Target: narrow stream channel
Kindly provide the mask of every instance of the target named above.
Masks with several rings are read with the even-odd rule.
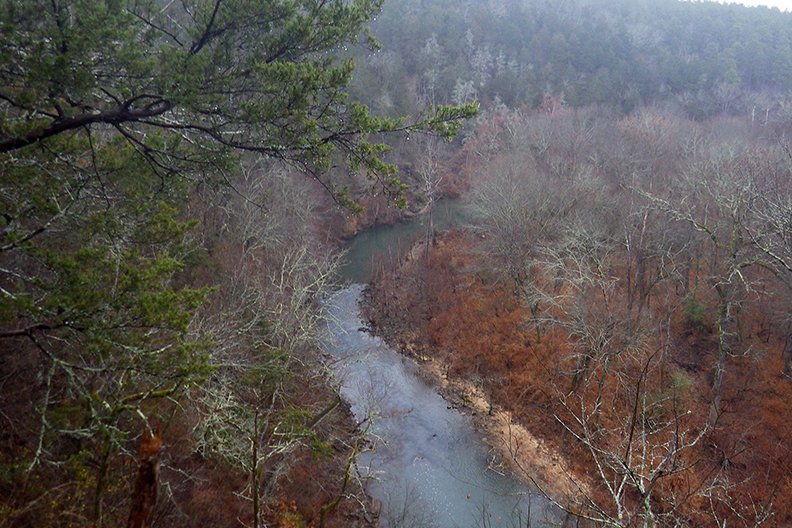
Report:
[[[491,468],[493,457],[470,418],[453,409],[419,374],[420,367],[413,361],[391,349],[380,339],[365,332],[358,305],[365,285],[357,283],[336,292],[325,304],[332,321],[325,347],[334,375],[341,385],[341,392],[359,422],[366,421],[372,449],[361,454],[357,461],[359,474],[368,478],[368,493],[382,504],[380,526],[391,528],[497,528],[550,526],[552,514],[545,499],[532,492],[526,484]],[[409,244],[412,236],[421,230],[419,219],[397,229],[379,229],[385,236],[378,238],[376,230],[366,233],[365,239],[352,241],[354,260],[348,261],[347,278],[357,281],[368,281],[370,256],[396,243]],[[354,243],[366,245],[368,250],[355,249]]]
[[[419,216],[407,221],[392,225],[384,225],[362,232],[347,243],[345,261],[341,273],[343,279],[350,283],[368,283],[371,279],[372,273],[377,266],[396,259],[411,247],[416,240],[425,235],[426,226],[424,222],[425,218]],[[465,222],[467,215],[463,204],[460,200],[444,199],[435,204],[434,215],[434,225],[437,231],[456,226]]]

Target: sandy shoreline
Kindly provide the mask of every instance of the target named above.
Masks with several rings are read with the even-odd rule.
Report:
[[[538,438],[522,425],[513,420],[510,413],[491,405],[490,401],[480,388],[468,381],[456,379],[449,379],[439,362],[431,358],[412,355],[403,349],[398,352],[413,358],[420,364],[427,379],[437,387],[439,393],[455,408],[466,414],[471,415],[478,430],[484,433],[486,443],[491,447],[495,456],[492,469],[501,472],[509,472],[521,480],[539,487],[541,492],[553,500],[577,496],[587,491],[584,486],[582,490],[562,468],[569,467],[564,455]]]
[[[418,362],[423,376],[451,406],[463,413],[471,415],[477,429],[483,433],[485,443],[491,448],[493,455],[492,469],[502,473],[510,473],[520,480],[535,487],[551,501],[567,505],[581,502],[586,496],[591,497],[591,491],[585,477],[578,475],[570,475],[565,468],[574,467],[555,446],[549,445],[521,424],[514,421],[510,413],[493,404],[481,388],[469,380],[448,377],[446,368],[438,359],[421,355],[421,347],[410,338],[408,330],[397,326],[387,328],[378,326],[369,316],[377,311],[376,303],[371,294],[371,284],[364,291],[361,300],[361,314],[370,333],[381,338],[395,351]],[[418,241],[409,251],[401,266],[403,271],[417,261],[425,246]]]

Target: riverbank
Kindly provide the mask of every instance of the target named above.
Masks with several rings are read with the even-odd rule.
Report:
[[[381,520],[387,526],[432,526],[437,528],[522,525],[528,518],[534,526],[556,526],[558,514],[547,501],[519,479],[495,464],[492,448],[484,441],[469,412],[454,408],[428,381],[426,369],[390,347],[382,340],[366,331],[360,310],[363,285],[355,284],[336,292],[327,302],[332,323],[325,347],[329,367],[338,383],[340,394],[350,406],[357,422],[366,424],[367,446],[356,459],[357,475],[371,497],[382,503]]]
[[[419,362],[428,381],[435,385],[440,395],[454,408],[472,417],[477,429],[482,432],[493,456],[490,465],[491,469],[502,474],[509,473],[526,482],[535,485],[551,500],[558,501],[563,497],[575,497],[582,491],[562,468],[568,466],[564,455],[531,432],[524,426],[514,420],[511,414],[498,405],[477,385],[469,380],[449,377],[448,371],[440,361],[411,352],[407,349],[398,349],[404,354]],[[371,328],[377,335],[377,329]],[[584,491],[588,492],[584,483]]]
[[[429,321],[435,316],[427,310],[428,304],[409,299],[408,291],[415,291],[416,282],[424,282],[422,295],[430,294],[427,274],[438,270],[423,270],[426,249],[423,242],[414,244],[401,263],[364,292],[361,309],[372,333],[380,337],[392,348],[417,361],[421,366],[421,374],[429,382],[433,384],[449,405],[472,417],[477,429],[483,433],[491,454],[491,470],[513,475],[536,486],[552,500],[567,504],[590,493],[590,487],[583,475],[570,475],[566,469],[573,466],[561,450],[533,432],[487,392],[481,376],[476,380],[461,374],[451,367],[449,362],[417,328],[416,320]],[[447,233],[438,237],[434,251],[441,250],[452,239],[459,244],[457,235]],[[449,266],[464,267],[469,263],[462,261],[448,261]]]

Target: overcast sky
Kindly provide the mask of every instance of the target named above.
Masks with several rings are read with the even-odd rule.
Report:
[[[725,0],[721,0],[721,3],[738,3],[743,4],[747,6],[757,6],[762,5],[772,7],[778,7],[779,9],[792,11],[792,0]]]

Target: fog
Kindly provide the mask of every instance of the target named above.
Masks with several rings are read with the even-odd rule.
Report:
[[[732,3],[736,3],[751,7],[758,6],[774,7],[784,11],[792,10],[792,0],[745,0],[747,1],[735,2],[719,2],[727,4]]]

